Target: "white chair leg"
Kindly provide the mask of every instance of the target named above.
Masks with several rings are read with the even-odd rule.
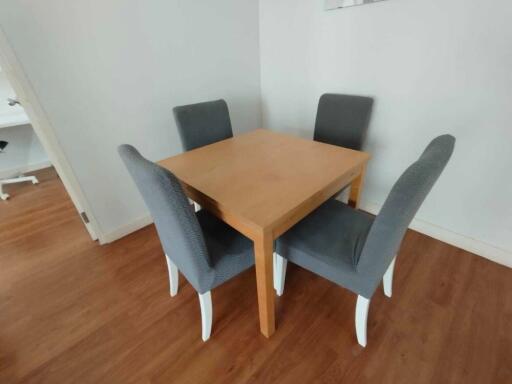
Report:
[[[355,315],[355,319],[356,333],[358,342],[361,346],[366,347],[367,343],[367,322],[370,300],[364,297],[359,295],[357,299]]]
[[[170,290],[170,294],[171,296],[175,296],[178,292],[179,280],[178,268],[177,267],[171,260],[168,255],[166,255],[169,277]]]
[[[38,179],[34,176],[20,176],[18,177],[17,177],[9,179],[5,179],[1,180],[1,183],[4,184],[10,184],[26,182],[32,182],[33,184],[37,184],[39,183]]]
[[[0,181],[0,199],[4,200],[4,201],[8,199],[10,195],[6,193],[3,192],[3,185]]]
[[[191,205],[193,205],[194,209],[194,212],[198,212],[201,208],[201,206],[189,198],[188,200]]]
[[[287,260],[276,253],[274,253],[275,260],[274,275],[274,287],[278,296],[282,296],[284,290],[285,278],[286,276]]]
[[[0,199],[5,200],[9,199],[9,194],[4,193],[3,190],[3,185],[6,184],[11,184],[25,182],[31,181],[34,185],[39,183],[38,179],[34,176],[21,176],[13,178],[0,180]]]
[[[396,255],[395,257],[390,264],[384,275],[383,280],[383,286],[384,292],[387,297],[391,297],[392,295],[392,287],[394,268],[396,259]]]
[[[202,337],[203,341],[207,341],[210,337],[212,325],[212,308],[211,291],[201,294],[198,293],[200,304],[201,313],[202,331]]]
[[[277,255],[274,251],[273,256],[273,280],[274,290],[278,291],[277,290],[277,267],[276,263],[277,257]]]

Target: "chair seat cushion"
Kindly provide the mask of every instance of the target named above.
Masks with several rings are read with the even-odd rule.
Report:
[[[363,277],[357,273],[356,267],[367,236],[374,219],[371,215],[354,209],[335,199],[330,199],[283,235],[276,241],[276,252],[281,256],[301,266],[359,294],[365,292],[366,284]]]
[[[212,289],[254,265],[253,245],[252,241],[202,208],[196,215],[203,233],[210,260],[211,266],[215,273]]]

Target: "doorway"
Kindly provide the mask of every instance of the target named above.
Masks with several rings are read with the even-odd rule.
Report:
[[[91,238],[104,243],[102,234],[78,182],[55,135],[53,128],[38,100],[15,55],[0,28],[0,149],[4,149],[0,156],[0,160],[4,165],[0,164],[0,179],[9,179],[9,183],[3,185],[4,194],[9,191],[11,182],[18,188],[19,182],[26,183],[28,189],[39,181],[37,178],[14,180],[22,173],[30,173],[44,168],[53,167],[83,222]],[[12,196],[5,197],[7,201],[16,198],[13,193]],[[29,159],[25,164],[20,164],[20,159]],[[23,142],[28,148],[19,148]],[[4,201],[0,199],[0,210]]]

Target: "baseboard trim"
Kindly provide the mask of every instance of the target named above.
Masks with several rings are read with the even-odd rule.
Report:
[[[113,231],[103,235],[100,240],[100,244],[105,244],[113,242],[136,231],[145,227],[153,223],[152,217],[148,214],[137,219],[128,224],[124,225]]]
[[[502,265],[512,268],[512,252],[464,235],[452,231],[416,217],[411,223],[410,228],[416,231],[459,248],[475,254]],[[361,209],[375,215],[380,211],[381,206],[373,203],[362,203]]]
[[[41,162],[30,164],[6,170],[0,171],[0,179],[9,178],[14,177],[20,174],[25,173],[33,172],[39,170],[53,166],[49,160],[46,160]]]
[[[512,268],[512,252],[500,248],[473,238],[460,234],[426,221],[416,217],[411,223],[410,228],[416,231],[459,248],[475,254],[502,265]],[[117,229],[102,237],[101,244],[115,241],[154,222],[149,214]],[[375,215],[380,211],[380,205],[372,203],[362,203],[361,209]]]

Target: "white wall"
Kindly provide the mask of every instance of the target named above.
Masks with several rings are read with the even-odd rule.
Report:
[[[7,79],[0,66],[0,115],[11,113],[11,108],[8,104],[6,100],[8,97],[12,97],[14,96],[14,92],[8,83]]]
[[[512,23],[512,2],[505,0],[484,1],[478,0],[391,0],[369,5],[332,11],[323,11],[323,0],[260,0],[261,80],[264,124],[274,129],[312,136],[318,97],[325,92],[347,93],[375,96],[376,102],[366,149],[372,154],[363,197],[364,206],[374,211],[381,205],[396,178],[420,153],[431,138],[442,133],[451,133],[457,137],[457,146],[451,162],[419,213],[415,226],[425,232],[508,265],[512,266],[512,151]]]
[[[25,71],[56,131],[59,140],[103,232],[109,237],[123,232],[147,216],[147,210],[117,155],[116,148],[120,143],[132,143],[151,159],[157,160],[180,152],[181,147],[172,114],[172,106],[224,97],[228,102],[235,132],[245,131],[261,125],[260,115],[258,3],[252,0],[183,1],[177,0],[123,0],[103,2],[52,0],[45,1],[29,0],[22,1],[0,0],[0,24]]]

